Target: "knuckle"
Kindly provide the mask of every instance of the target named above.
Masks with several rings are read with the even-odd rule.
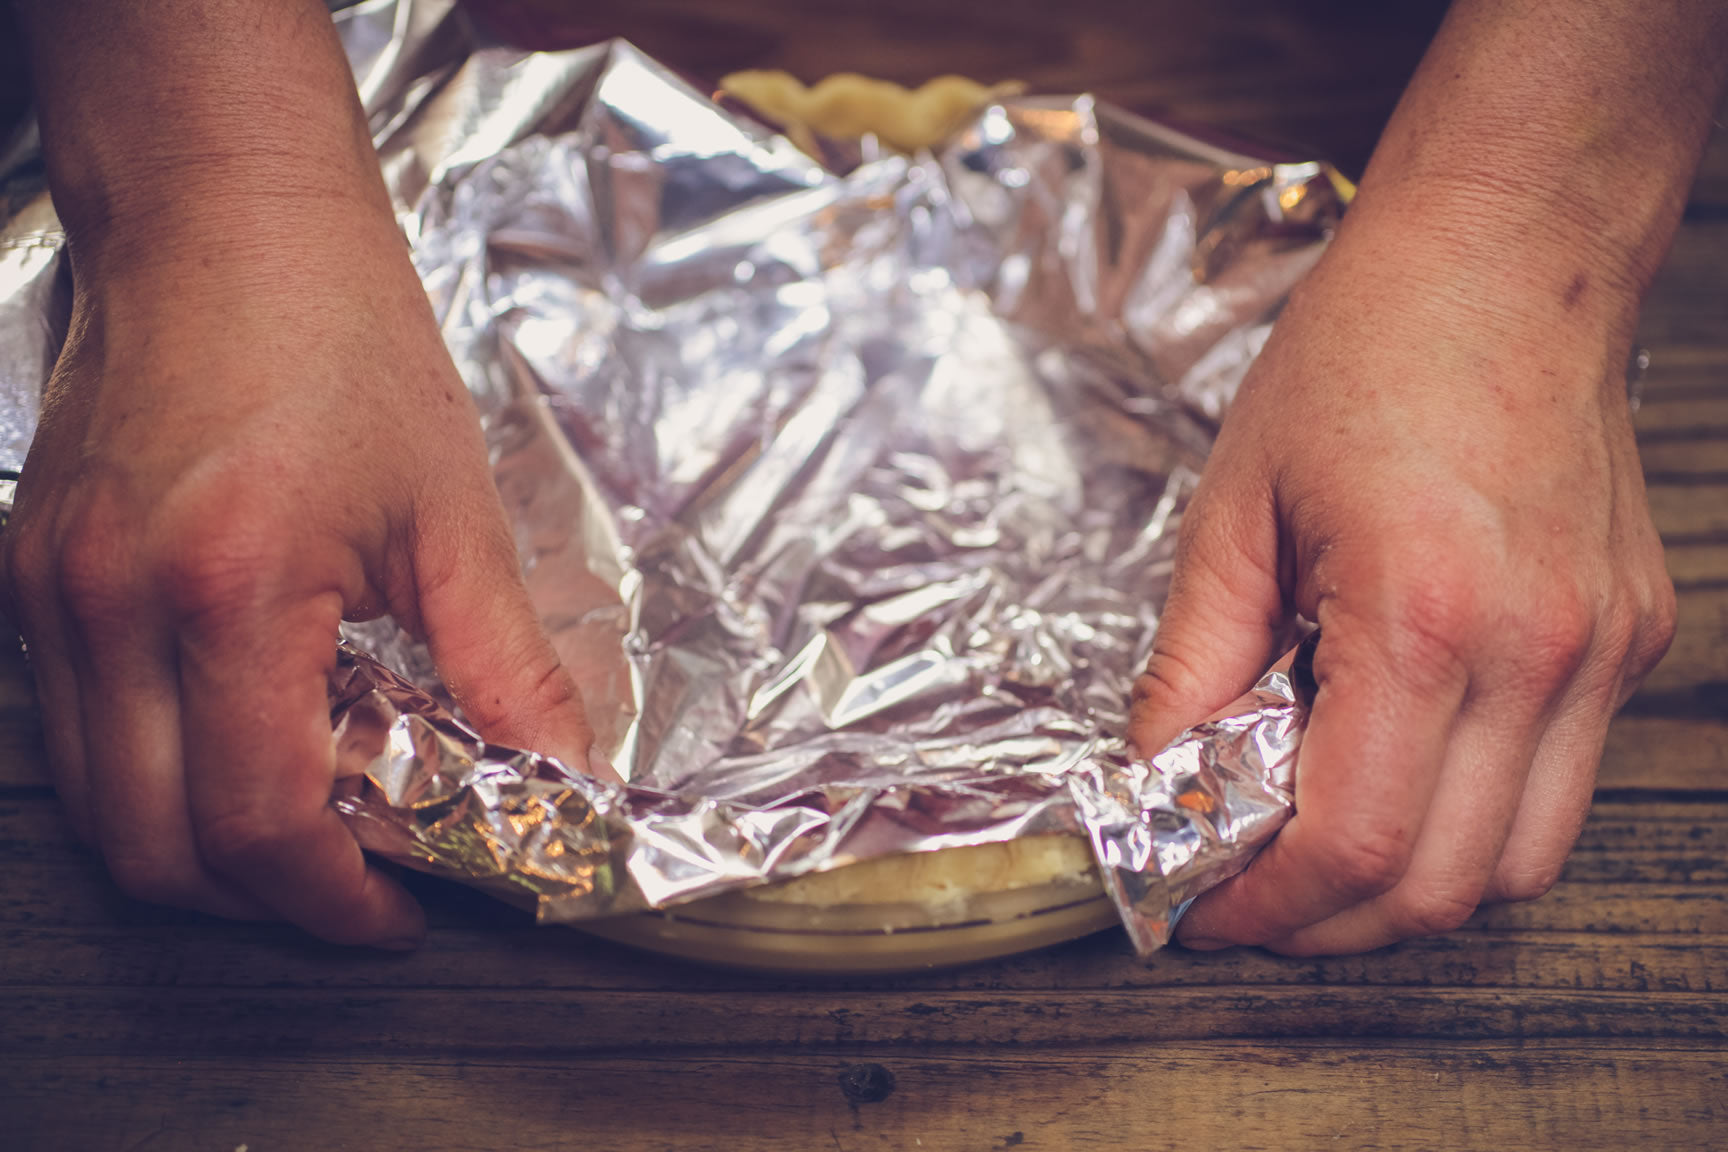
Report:
[[[1474,598],[1471,590],[1458,588],[1449,581],[1425,581],[1402,599],[1389,620],[1384,638],[1389,654],[1402,675],[1418,687],[1435,688],[1453,683],[1465,674],[1469,636],[1473,633]]]
[[[497,685],[470,685],[470,695],[462,701],[469,718],[482,732],[499,730],[516,717],[549,717],[581,704],[578,690],[570,674],[554,656],[549,656],[550,661],[524,679],[519,691],[502,691],[502,681]]]
[[[26,611],[47,607],[51,603],[55,593],[57,563],[53,552],[51,536],[39,526],[39,521],[32,519],[27,521],[13,521],[7,524],[4,534],[0,536],[5,552],[4,570],[14,599]]]
[[[289,838],[280,821],[263,811],[251,808],[235,808],[199,821],[195,833],[200,854],[216,870],[223,873],[249,872],[279,859]]]
[[[9,567],[17,587],[32,607],[62,606],[75,622],[100,629],[124,623],[134,617],[137,600],[136,544],[139,527],[128,496],[110,476],[100,475],[6,528],[10,541]]]
[[[1413,887],[1409,894],[1399,893],[1394,902],[1396,924],[1411,935],[1439,935],[1454,931],[1464,925],[1475,912],[1479,901],[1477,896],[1439,889]]]
[[[1155,644],[1145,669],[1134,681],[1132,693],[1132,705],[1141,708],[1165,706],[1191,698],[1202,691],[1203,681],[1196,668],[1177,646]]]
[[[1532,610],[1521,614],[1520,643],[1528,674],[1536,681],[1551,686],[1568,682],[1583,664],[1597,632],[1597,618],[1582,595],[1554,587],[1549,590]]]
[[[171,607],[181,618],[191,620],[230,614],[257,602],[265,576],[274,568],[267,538],[230,521],[219,520],[205,526],[180,534],[174,546],[167,550],[158,572]]]
[[[123,623],[133,617],[137,602],[137,586],[129,548],[122,537],[98,524],[86,522],[75,526],[67,534],[60,549],[55,580],[60,596],[71,615],[85,625],[99,627]]]
[[[554,654],[548,651],[548,664],[535,678],[526,696],[526,706],[537,711],[549,712],[564,709],[580,703],[579,692],[570,673]]]
[[[1378,827],[1343,833],[1331,839],[1320,860],[1320,866],[1334,888],[1342,895],[1358,901],[1381,895],[1395,888],[1408,869],[1412,850],[1409,840],[1387,829]]]
[[[1640,679],[1657,665],[1669,650],[1677,634],[1679,621],[1678,600],[1672,581],[1664,571],[1655,581],[1650,590],[1648,606],[1641,612],[1641,619],[1628,648],[1631,666]]]

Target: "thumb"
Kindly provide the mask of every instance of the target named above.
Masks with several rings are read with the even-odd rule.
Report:
[[[1259,484],[1238,484],[1208,473],[1184,515],[1169,596],[1156,631],[1147,668],[1135,682],[1129,729],[1130,740],[1143,756],[1154,756],[1185,730],[1226,706],[1252,687],[1279,653],[1279,640],[1287,614],[1278,576],[1278,533],[1270,492]]]
[[[440,676],[467,718],[487,740],[551,756],[580,771],[590,771],[589,752],[594,739],[577,686],[544,633],[524,584],[508,523],[494,495],[488,491],[451,497],[440,512],[419,517],[413,555],[417,616]]]

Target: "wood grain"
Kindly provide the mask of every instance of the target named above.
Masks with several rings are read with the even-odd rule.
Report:
[[[1277,1045],[1162,1042],[1139,1045],[1097,1044],[1079,1052],[981,1051],[942,1046],[889,1052],[849,1045],[794,1052],[722,1049],[673,1055],[583,1057],[567,1063],[486,1060],[392,1065],[354,1057],[312,1061],[265,1057],[247,1062],[114,1060],[99,1074],[77,1062],[0,1062],[0,1089],[10,1089],[24,1132],[53,1131],[61,1149],[219,1150],[433,1148],[455,1152],[597,1148],[807,1152],[895,1149],[1343,1149],[1528,1148],[1624,1151],[1626,1132],[1638,1131],[1653,1148],[1699,1147],[1697,1136],[1727,1121],[1721,1055],[1707,1048],[1667,1045],[1453,1043],[1430,1046],[1290,1042]],[[853,1103],[840,1088],[841,1077],[861,1061],[877,1062],[894,1088],[878,1103]]]

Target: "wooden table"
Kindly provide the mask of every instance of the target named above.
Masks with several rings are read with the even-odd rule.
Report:
[[[910,978],[814,982],[732,976],[655,960],[561,930],[536,930],[487,898],[419,881],[433,929],[416,955],[371,955],[317,945],[286,929],[212,922],[127,902],[68,838],[47,786],[31,689],[15,658],[0,661],[0,1150],[301,1150],[710,1149],[1265,1148],[1699,1148],[1728,1146],[1728,440],[1728,148],[1718,141],[1648,310],[1643,335],[1655,358],[1638,423],[1656,516],[1679,588],[1681,632],[1670,655],[1613,728],[1593,816],[1560,886],[1540,903],[1484,911],[1463,931],[1353,959],[1287,960],[1243,950],[1205,956],[1169,950],[1142,967],[1113,933],[1008,962]],[[628,31],[670,61],[708,78],[733,66],[787,66],[811,76],[847,67],[913,80],[940,69],[1025,78],[1047,91],[1091,87],[1150,112],[1304,144],[1359,166],[1432,25],[1435,5],[1331,4],[1305,24],[1301,5],[1078,2],[1050,8],[1000,0],[988,24],[951,16],[913,34],[929,4],[889,0],[838,18],[812,4],[765,0],[722,6],[643,0]]]

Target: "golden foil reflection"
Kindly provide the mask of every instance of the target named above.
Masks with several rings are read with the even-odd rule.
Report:
[[[1221,182],[1230,187],[1246,187],[1255,185],[1270,178],[1272,174],[1272,168],[1264,166],[1240,170],[1235,169],[1224,171],[1220,176]]]

